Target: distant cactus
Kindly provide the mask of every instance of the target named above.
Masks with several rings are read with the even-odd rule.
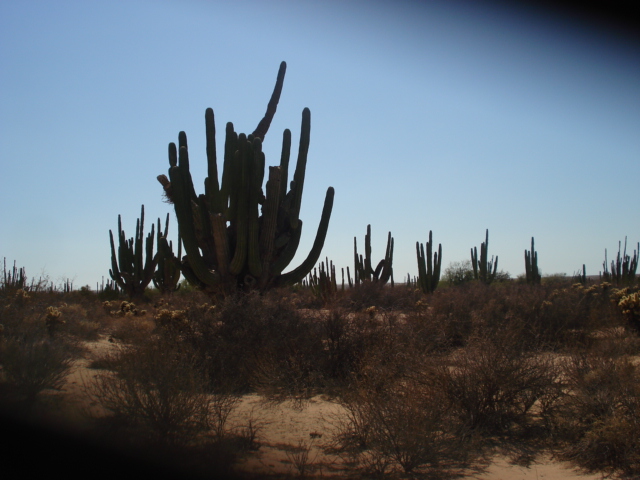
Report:
[[[141,217],[137,221],[135,237],[127,240],[121,225],[121,215],[118,216],[118,232],[119,246],[116,252],[112,230],[110,230],[111,258],[112,267],[109,271],[111,277],[130,299],[142,296],[146,288],[151,281],[158,261],[158,256],[153,254],[154,232],[154,227],[152,223],[151,233],[144,240],[144,204],[141,210]]]
[[[180,288],[179,282],[180,278],[180,259],[182,255],[182,246],[180,237],[178,237],[178,256],[176,258],[173,252],[173,244],[166,239],[168,233],[169,219],[169,214],[167,214],[165,229],[163,234],[161,229],[160,220],[158,218],[157,248],[158,254],[158,265],[153,277],[153,282],[156,288],[164,295],[169,295]]]
[[[539,272],[538,265],[538,255],[534,248],[534,236],[531,239],[531,251],[525,250],[525,267],[526,283],[534,285],[539,285],[541,282],[541,276]]]
[[[354,237],[354,266],[355,284],[357,285],[367,281],[371,281],[385,285],[392,277],[393,256],[394,240],[389,231],[386,249],[385,257],[379,262],[374,270],[372,266],[371,249],[371,225],[368,225],[365,240],[365,253],[364,257],[358,254],[357,243],[356,237]]]
[[[416,282],[420,289],[425,293],[433,293],[437,287],[440,279],[441,266],[442,262],[442,247],[439,243],[438,253],[433,253],[432,230],[429,233],[429,239],[426,245],[426,254],[424,244],[416,243],[416,248],[418,268],[418,277]],[[409,276],[406,283],[411,283]]]
[[[25,290],[27,286],[27,279],[24,267],[17,269],[15,260],[12,271],[7,272],[6,261],[6,256],[4,260],[2,284],[0,286],[0,291],[9,292],[13,292],[19,290]]]
[[[312,272],[308,276],[304,283],[313,291],[316,296],[320,298],[326,303],[337,293],[337,278],[334,263],[327,258],[324,263],[320,262],[318,269],[314,268]],[[343,281],[343,290],[344,288],[344,279]]]
[[[625,243],[624,250],[621,257],[621,242],[619,242],[619,250],[615,261],[611,260],[611,269],[610,280],[616,284],[630,284],[635,282],[638,263],[638,252],[640,252],[640,241],[638,244],[638,250],[634,250],[633,257],[626,254],[627,244],[627,237],[625,237]],[[606,263],[606,249],[605,251],[605,265]]]
[[[490,284],[496,277],[498,261],[498,256],[496,256],[494,261],[493,255],[490,261],[488,259],[488,241],[489,235],[487,228],[485,242],[481,244],[481,249],[480,260],[478,261],[477,247],[473,247],[471,250],[471,261],[473,269],[474,278],[486,284]]]
[[[310,110],[305,108],[302,114],[302,125],[297,163],[289,191],[287,192],[291,134],[288,129],[284,131],[280,167],[270,167],[264,194],[262,188],[265,170],[265,156],[262,150],[262,143],[275,113],[283,85],[286,66],[282,61],[274,90],[264,117],[252,135],[237,134],[232,123],[227,123],[222,177],[219,184],[213,109],[207,109],[205,115],[207,146],[208,176],[205,180],[205,193],[197,196],[191,178],[186,134],[180,131],[178,146],[169,144],[169,179],[164,174],[158,177],[167,199],[174,204],[179,228],[186,255],[181,264],[181,271],[188,281],[213,295],[224,295],[239,289],[266,289],[278,285],[298,283],[312,270],[320,255],[326,236],[333,204],[334,190],[329,187],[315,241],[306,259],[297,268],[283,274],[296,253],[301,236],[302,222],[299,217],[310,137]]]
[[[586,267],[585,264],[583,264],[581,273],[580,271],[579,271],[574,274],[574,281],[583,285],[586,285],[587,281],[586,271]]]

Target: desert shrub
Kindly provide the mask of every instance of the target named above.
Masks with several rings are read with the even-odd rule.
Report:
[[[393,286],[387,285],[382,285],[376,282],[366,281],[351,288],[345,290],[343,295],[338,296],[334,305],[353,311],[362,311],[372,306],[387,310],[403,311],[412,309],[422,295],[420,289],[415,289],[402,285]]]
[[[420,474],[442,472],[469,460],[472,451],[464,427],[448,408],[448,403],[442,392],[430,386],[420,385],[414,382],[397,382],[385,384],[384,390],[361,382],[359,389],[351,395],[342,399],[341,403],[346,413],[335,422],[334,440],[336,451],[353,463],[366,475],[375,476],[395,472],[403,472],[407,474]]]
[[[94,383],[87,386],[87,392],[94,400],[112,413],[112,423],[122,425],[139,433],[142,438],[163,443],[186,443],[191,437],[210,429],[212,406],[217,400],[210,397],[206,373],[199,369],[194,354],[187,349],[152,341],[146,344],[135,347],[121,348],[108,363],[116,371],[104,371],[99,374]]]
[[[41,292],[29,292],[19,289],[4,297],[0,304],[0,323],[2,327],[0,334],[0,393],[1,401],[6,408],[21,409],[21,413],[28,414],[39,393],[46,389],[57,389],[61,387],[74,359],[78,356],[81,350],[76,340],[63,332],[54,334],[62,316],[61,311],[50,303],[58,295]]]
[[[472,339],[465,348],[452,355],[450,364],[441,366],[433,379],[445,395],[459,421],[471,430],[487,434],[518,433],[515,429],[526,430],[537,422],[532,410],[537,401],[549,406],[558,396],[561,388],[558,370],[548,358],[521,349],[517,337],[509,339],[509,331],[503,335],[487,338],[480,337]]]
[[[571,460],[587,470],[626,475],[640,475],[640,369],[626,357],[610,358],[592,354],[573,355],[565,368],[569,391],[557,412],[556,423],[559,432],[566,441],[562,454],[563,458]]]
[[[4,330],[0,344],[0,400],[6,408],[17,409],[26,414],[40,392],[46,389],[58,389],[62,387],[65,378],[77,353],[77,347],[62,338],[52,339],[39,332],[22,331],[19,336]]]

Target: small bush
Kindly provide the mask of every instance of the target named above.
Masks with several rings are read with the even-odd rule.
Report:
[[[573,355],[566,368],[569,392],[557,412],[556,423],[558,430],[567,441],[562,454],[563,458],[571,460],[587,470],[630,475],[640,475],[640,370],[626,357],[610,358],[591,354]]]
[[[136,348],[120,349],[110,364],[115,366],[116,372],[103,372],[98,375],[95,382],[87,387],[89,395],[97,402],[110,411],[117,421],[163,443],[184,443],[194,435],[208,430],[212,409],[211,399],[208,395],[206,376],[198,369],[191,353],[186,350],[180,350],[161,344],[152,342]]]
[[[376,476],[399,471],[409,474],[442,472],[469,460],[472,451],[462,424],[451,414],[446,399],[440,390],[411,382],[397,382],[382,390],[363,384],[357,392],[341,401],[347,415],[336,422],[334,438],[337,452],[348,458],[366,475]]]
[[[491,339],[481,338],[474,339],[465,349],[457,352],[452,357],[450,366],[441,366],[435,379],[436,383],[446,396],[459,420],[469,429],[487,434],[501,434],[514,432],[514,426],[525,430],[535,423],[535,418],[532,414],[532,409],[536,402],[557,398],[561,386],[559,382],[559,373],[551,361],[542,356],[528,353],[506,336]]]

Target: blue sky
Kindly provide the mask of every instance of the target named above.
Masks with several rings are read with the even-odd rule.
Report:
[[[332,185],[336,191],[333,214],[323,254],[340,267],[352,266],[354,235],[363,246],[367,224],[372,224],[374,260],[383,257],[387,231],[395,236],[395,279],[416,275],[415,241],[427,242],[429,230],[443,247],[443,263],[465,260],[490,229],[490,254],[499,255],[499,267],[515,276],[524,272],[523,253],[534,235],[542,273],[573,273],[585,263],[588,275],[601,272],[605,247],[611,258],[626,235],[632,251],[640,239],[638,183],[640,176],[640,47],[611,32],[546,12],[483,2],[284,1],[48,1],[0,2],[0,135],[2,162],[0,256],[25,267],[29,278],[45,274],[57,283],[66,278],[94,287],[110,269],[108,229],[116,230],[119,213],[127,236],[133,235],[141,204],[145,205],[147,233],[152,222],[171,212],[170,238],[178,237],[172,206],[163,203],[156,175],[168,172],[167,147],[183,129],[188,135],[195,188],[201,193],[206,172],[204,110],[213,107],[219,133],[230,120],[240,132],[251,133],[264,113],[282,59],[288,65],[282,97],[264,146],[268,165],[278,165],[283,129],[291,128],[295,153],[303,107],[311,108],[311,142],[301,216],[306,225],[294,267],[307,255],[315,234],[326,189]]]

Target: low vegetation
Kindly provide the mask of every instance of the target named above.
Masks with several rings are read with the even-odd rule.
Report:
[[[637,360],[640,350],[637,326],[637,284],[618,289],[608,283],[578,284],[543,279],[540,285],[508,280],[488,285],[480,281],[450,282],[429,295],[407,285],[383,286],[372,281],[325,296],[312,287],[292,286],[267,292],[230,295],[214,304],[208,296],[186,286],[168,296],[151,289],[135,304],[125,298],[106,300],[92,291],[31,291],[27,288],[4,288],[1,293],[0,396],[3,411],[30,419],[45,407],[56,412],[45,400],[65,385],[65,379],[80,358],[90,358],[95,376],[84,385],[84,392],[103,412],[92,417],[96,438],[137,450],[157,461],[174,461],[192,472],[221,471],[242,473],[243,459],[261,446],[256,422],[232,429],[226,422],[243,395],[256,392],[268,402],[290,402],[301,409],[314,396],[323,394],[343,407],[345,414],[335,420],[329,452],[340,458],[352,476],[403,475],[440,477],[467,471],[498,451],[525,462],[544,452],[589,471],[618,475],[640,475],[640,373]],[[290,456],[299,476],[314,475],[314,455],[306,443],[292,446]],[[90,355],[87,346],[102,338],[111,342],[110,354]]]

